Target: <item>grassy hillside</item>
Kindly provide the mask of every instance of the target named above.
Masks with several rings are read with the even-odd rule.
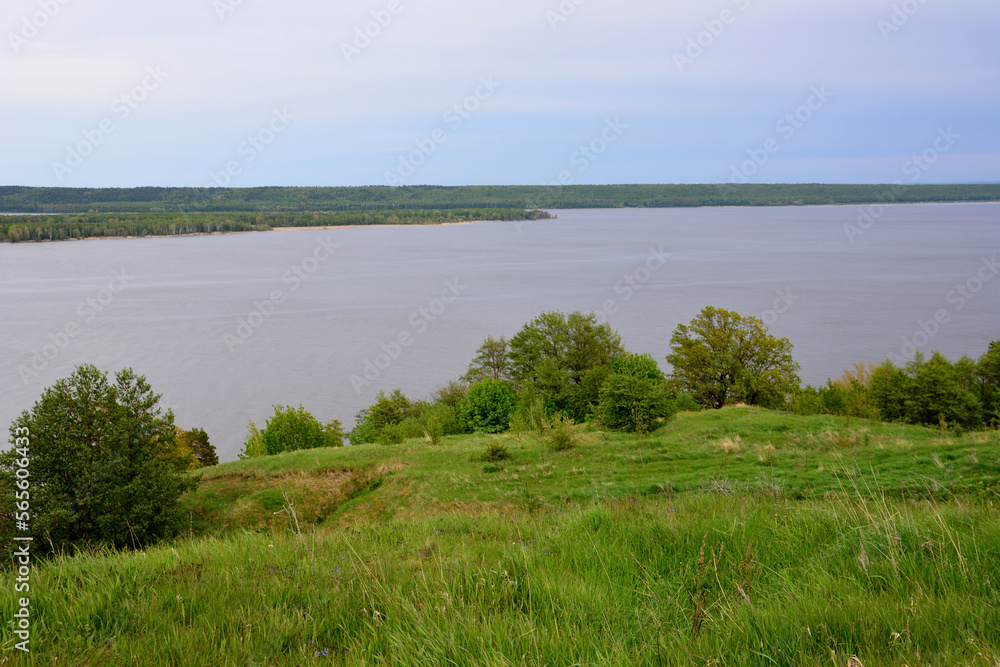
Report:
[[[804,418],[744,407],[719,411],[681,415],[651,437],[639,438],[577,428],[575,448],[556,453],[532,434],[446,438],[441,446],[413,440],[399,446],[303,451],[199,471],[200,487],[186,498],[190,531],[177,542],[137,553],[57,559],[33,572],[33,657],[39,664],[274,665],[312,664],[459,665],[847,665],[852,655],[871,665],[1000,665],[1000,433],[957,436],[920,428],[823,417]],[[487,444],[507,444],[510,460],[483,461]],[[15,609],[11,585],[0,596],[8,620]],[[7,628],[3,656],[18,665]]]

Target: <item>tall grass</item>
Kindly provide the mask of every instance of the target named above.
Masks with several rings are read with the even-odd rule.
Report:
[[[993,499],[979,490],[918,499],[897,493],[894,465],[841,476],[834,491],[803,498],[783,491],[783,463],[814,449],[751,432],[735,415],[721,425],[741,448],[723,454],[714,426],[675,425],[682,433],[632,441],[577,431],[580,445],[566,452],[551,452],[543,442],[525,445],[507,473],[481,473],[484,438],[446,439],[444,447],[410,444],[378,461],[395,471],[387,483],[352,499],[339,518],[300,528],[290,525],[185,538],[137,553],[103,553],[51,560],[32,573],[33,662],[11,650],[15,640],[5,627],[1,659],[13,664],[156,665],[293,665],[320,662],[348,665],[846,665],[853,657],[864,665],[1000,665],[1000,519]],[[702,454],[726,461],[729,489],[661,484],[659,493],[633,494],[625,483],[570,497],[569,483],[586,492],[594,481],[584,467],[603,467],[603,478],[665,472],[682,479],[701,470]],[[289,465],[324,470],[334,455],[344,464],[376,463],[363,450],[268,462],[268,474],[287,475]],[[777,458],[774,466],[762,464],[752,449],[771,439]],[[0,607],[8,620],[16,607],[12,585],[0,592]],[[771,486],[743,482],[745,470],[771,476]],[[999,458],[995,444],[978,442],[979,460]],[[665,462],[664,439],[686,455]],[[441,450],[451,450],[451,466],[441,466]],[[226,467],[212,474],[228,480]]]

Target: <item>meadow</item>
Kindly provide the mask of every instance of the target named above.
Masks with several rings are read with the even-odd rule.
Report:
[[[733,407],[717,411],[682,413],[651,435],[633,436],[576,426],[573,448],[554,452],[547,437],[533,432],[445,437],[439,446],[417,438],[398,445],[305,450],[198,470],[199,487],[183,499],[190,524],[183,538],[142,550],[52,558],[32,571],[32,660],[14,650],[10,627],[4,628],[2,664],[159,665],[814,665],[1000,665],[1000,432],[957,433],[832,416],[801,417],[757,408]],[[4,616],[11,619],[16,603],[12,584],[0,593]]]

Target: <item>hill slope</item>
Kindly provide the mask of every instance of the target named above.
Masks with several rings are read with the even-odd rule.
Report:
[[[866,665],[995,664],[1000,660],[1000,517],[1000,438],[996,432],[956,437],[924,429],[823,417],[802,418],[757,409],[734,408],[680,416],[648,439],[577,429],[577,447],[554,453],[533,435],[449,437],[440,447],[412,440],[400,446],[315,450],[229,464],[201,472],[201,487],[186,499],[192,517],[189,536],[143,552],[55,560],[32,574],[35,660],[87,664],[384,664],[388,665],[745,664],[843,665],[854,654]],[[481,459],[487,443],[505,443],[513,458],[493,463]],[[5,613],[15,610],[10,586],[0,598]]]

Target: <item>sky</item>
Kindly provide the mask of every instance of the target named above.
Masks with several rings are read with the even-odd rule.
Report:
[[[97,0],[5,0],[0,15],[0,185],[87,187],[183,186],[290,186],[780,182],[885,183],[1000,182],[1000,0],[713,0],[709,1],[595,0],[173,0],[164,3]]]

